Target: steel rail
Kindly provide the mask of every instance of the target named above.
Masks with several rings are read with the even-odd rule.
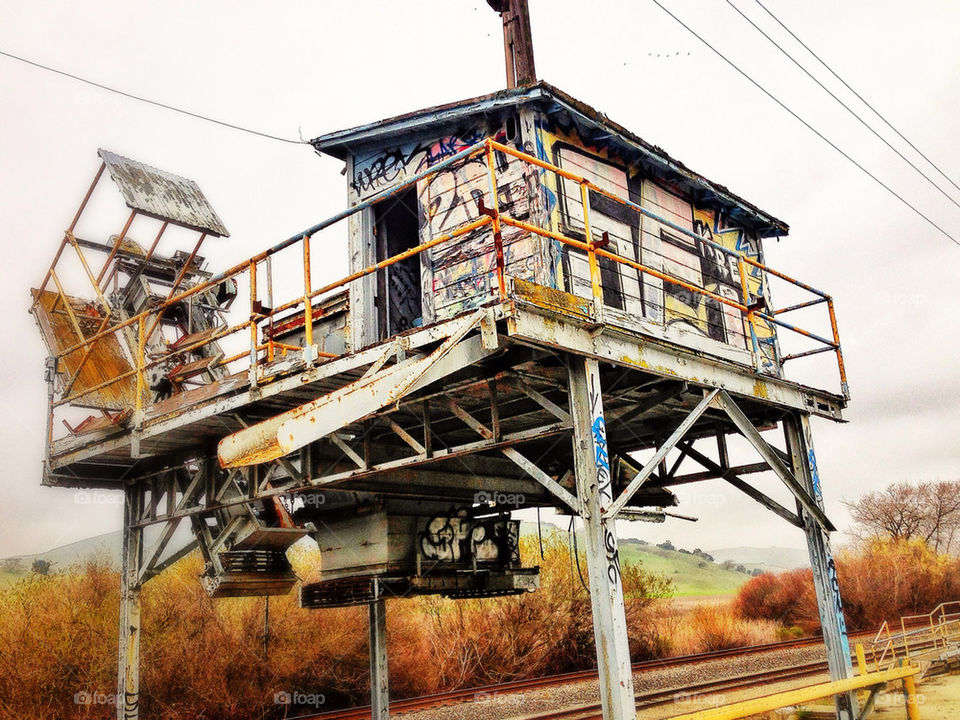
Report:
[[[592,669],[524,679],[390,701],[390,712],[402,713],[480,700],[491,695],[526,691],[598,679],[597,670]],[[664,669],[756,654],[823,645],[822,637],[808,637],[798,639],[638,662],[631,665],[634,673]],[[744,683],[743,687],[752,687],[760,682],[770,682],[771,678],[759,680],[750,675],[705,682],[702,686],[677,688],[637,694],[638,707],[661,704],[675,698],[679,693],[702,692],[711,687],[718,689],[736,689],[717,687],[724,684]],[[299,720],[363,720],[370,717],[370,707],[367,705],[301,716]],[[583,718],[600,718],[600,705],[596,704],[531,716],[528,720],[580,717],[577,713],[595,712]],[[817,662],[769,671],[763,673],[780,673],[801,668],[808,672],[795,676],[802,677],[827,671],[826,661]],[[850,634],[850,640],[868,639],[874,636],[872,631]]]

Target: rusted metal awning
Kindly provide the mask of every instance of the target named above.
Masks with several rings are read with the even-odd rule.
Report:
[[[228,237],[229,233],[195,181],[169,173],[100,148],[98,153],[123,196],[127,207],[140,213],[218,237]]]

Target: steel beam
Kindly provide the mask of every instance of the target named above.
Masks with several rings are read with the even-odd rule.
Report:
[[[803,523],[799,516],[741,479],[732,468],[721,466],[695,449],[691,442],[685,442],[680,445],[681,452],[729,483],[765,507],[769,509],[796,527],[803,527]]]
[[[583,518],[585,545],[604,720],[635,720],[636,711],[615,520],[602,515],[601,508],[610,504],[613,498],[599,370],[596,360],[569,356],[570,413],[573,418],[573,449],[577,494],[589,514]]]
[[[726,391],[721,391],[719,399],[723,408],[740,431],[788,488],[806,512],[812,516],[827,532],[836,531],[835,527],[825,514],[822,508],[798,480],[794,472],[787,468],[781,460],[779,451],[770,446]]]
[[[804,506],[802,515],[818,603],[822,632],[827,651],[827,657],[831,680],[836,681],[853,677],[850,648],[839,585],[828,533]],[[812,438],[812,433],[808,415],[791,415],[784,419],[784,428],[793,471],[801,481],[805,490],[822,511],[823,499]],[[853,720],[859,715],[856,693],[852,691],[836,695],[837,716],[839,720]]]
[[[116,720],[137,720],[139,716],[139,677],[141,621],[140,616],[140,586],[138,577],[142,559],[143,529],[135,526],[143,505],[143,493],[140,485],[124,487],[123,550],[121,580],[118,656],[118,672],[116,708]]]
[[[720,391],[715,388],[705,393],[704,397],[698,404],[684,419],[669,437],[663,442],[654,455],[631,481],[617,499],[604,512],[605,518],[613,519],[653,473],[668,454],[686,434],[703,414],[709,408]]]
[[[560,485],[548,474],[514,448],[507,447],[499,449],[504,455],[540,483],[552,494],[568,506],[574,512],[581,515],[585,515],[589,512],[583,506],[580,500]],[[489,440],[494,440],[494,433],[464,410],[451,398],[447,398],[447,403],[453,413],[465,423],[483,437]]]
[[[386,610],[385,601],[380,591],[379,582],[375,580],[375,589],[376,597],[369,605],[369,637],[370,671],[371,715],[372,720],[389,720],[389,683],[386,626]]]
[[[671,379],[724,388],[739,395],[755,398],[765,404],[806,412],[840,421],[845,401],[842,397],[772,376],[758,376],[753,368],[722,360],[707,353],[675,348],[668,342],[607,326],[588,332],[584,326],[586,322],[542,312],[520,299],[514,299],[515,310],[508,316],[508,334],[513,339],[563,351],[576,353]]]

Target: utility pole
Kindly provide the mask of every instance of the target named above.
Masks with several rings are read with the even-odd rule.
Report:
[[[487,0],[488,4],[501,15],[503,26],[507,84],[507,88],[513,88],[523,85],[535,83],[537,79],[535,67],[528,4],[528,0]]]

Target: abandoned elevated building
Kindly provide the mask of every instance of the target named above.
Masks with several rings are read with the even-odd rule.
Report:
[[[527,593],[538,588],[538,568],[519,553],[517,509],[550,507],[580,519],[584,535],[605,718],[635,717],[615,520],[663,521],[677,500],[671,486],[713,479],[733,485],[807,534],[833,678],[848,676],[850,658],[810,429],[811,415],[840,421],[849,395],[831,296],[766,265],[764,241],[788,234],[786,224],[688,168],[588,106],[543,82],[317,137],[313,148],[346,162],[347,210],[221,272],[208,269],[199,252],[228,233],[196,183],[102,150],[100,169],[34,297],[33,311],[50,351],[48,382],[50,409],[43,483],[56,487],[120,489],[126,495],[118,716],[139,715],[140,586],[196,546],[207,562],[202,581],[213,596],[286,594],[299,584],[284,551],[306,534],[323,550],[320,580],[298,586],[301,603],[311,609],[364,603],[370,607],[372,713],[386,718],[388,702],[384,599],[434,592],[455,598]],[[105,171],[129,208],[120,234],[82,235],[81,215]],[[310,245],[319,236],[328,244],[345,225],[350,273],[339,280],[319,276]],[[796,500],[785,507],[743,478],[763,471],[775,474]],[[730,435],[743,436],[756,454],[755,462],[735,464],[727,447]],[[164,251],[172,229],[197,238],[174,252]],[[856,698],[848,694],[837,699],[840,717],[856,718]],[[179,525],[191,527],[193,542],[173,548]]]

